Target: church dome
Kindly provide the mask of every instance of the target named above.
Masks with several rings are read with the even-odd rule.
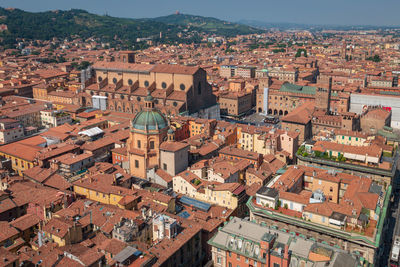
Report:
[[[154,108],[154,99],[151,94],[149,89],[145,98],[145,108],[136,115],[132,122],[132,128],[137,130],[150,131],[154,131],[161,130],[168,127],[168,123],[166,119],[162,113],[158,110]]]
[[[149,129],[151,131],[165,129],[168,125],[168,123],[166,119],[162,113],[157,110],[153,109],[154,110],[143,110],[138,113],[135,117],[132,122],[132,125],[133,129],[142,130],[148,131]]]

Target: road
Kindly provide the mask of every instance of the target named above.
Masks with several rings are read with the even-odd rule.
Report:
[[[400,235],[400,213],[399,204],[400,192],[393,190],[393,201],[391,203],[387,220],[388,226],[385,232],[384,240],[383,242],[384,250],[383,254],[380,258],[379,262],[383,264],[380,266],[390,266],[389,263],[391,249],[395,234]],[[399,172],[400,159],[397,163],[397,172]]]

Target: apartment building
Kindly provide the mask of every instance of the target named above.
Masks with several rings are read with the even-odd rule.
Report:
[[[370,263],[374,264],[380,252],[383,240],[382,235],[387,226],[386,219],[386,214],[391,193],[391,186],[386,190],[371,179],[343,173],[328,171],[318,168],[298,166],[290,167],[284,174],[273,179],[257,192],[255,196],[249,200],[247,204],[250,210],[250,219],[259,223],[264,222],[275,227],[281,228],[298,236],[303,236],[309,239],[334,246],[362,256]]]
[[[240,267],[244,266],[265,267],[311,266],[323,265],[324,266],[344,266],[355,267],[360,265],[360,257],[354,254],[349,254],[345,251],[335,247],[309,239],[304,236],[297,236],[266,224],[261,224],[234,217],[222,227],[218,231],[208,242],[212,249],[212,257],[213,265],[217,267]]]
[[[72,121],[71,115],[61,110],[41,110],[40,113],[42,124],[44,127],[49,128],[57,127],[66,123],[71,123]]]
[[[6,144],[17,140],[20,139],[25,135],[23,126],[17,120],[6,118],[2,118],[4,119],[0,119],[0,143],[2,144]]]

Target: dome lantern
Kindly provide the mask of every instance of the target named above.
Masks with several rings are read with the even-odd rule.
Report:
[[[158,110],[154,108],[154,99],[151,95],[148,89],[148,93],[145,99],[145,108],[141,111],[137,113],[135,117],[132,121],[132,130],[136,130],[150,132],[148,131],[154,132],[158,132],[167,127],[168,127],[168,122],[164,115]]]

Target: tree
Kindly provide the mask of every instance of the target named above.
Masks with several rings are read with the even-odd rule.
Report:
[[[278,200],[275,206],[275,210],[278,210],[281,205],[281,201],[279,200]]]
[[[232,53],[235,51],[229,47],[225,50],[226,55],[228,53]]]
[[[303,55],[305,57],[307,57],[307,53],[306,49],[300,48],[297,50],[296,56],[295,54],[296,59],[297,57],[301,57]]]
[[[86,69],[92,64],[90,62],[86,61],[82,61],[80,65],[81,71],[82,69]]]
[[[274,49],[272,50],[274,54],[275,53],[285,52],[285,49],[283,48],[279,49]]]
[[[380,56],[375,54],[373,57],[368,57],[367,60],[375,62],[380,62],[381,60]]]

